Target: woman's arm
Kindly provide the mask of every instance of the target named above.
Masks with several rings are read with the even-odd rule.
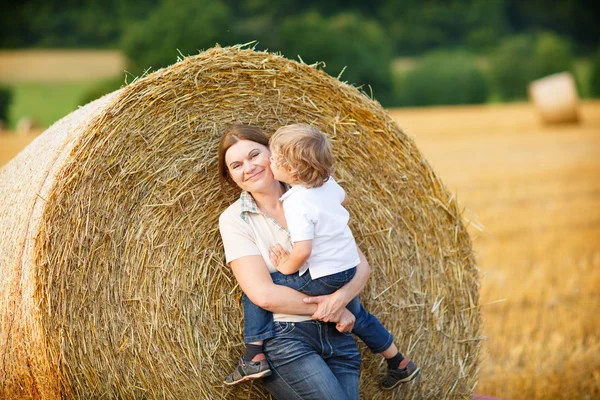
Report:
[[[362,291],[370,275],[371,269],[366,258],[360,249],[358,248],[359,257],[361,262],[357,267],[356,273],[353,279],[341,288],[330,295],[310,297],[305,297],[304,302],[308,304],[317,304],[317,310],[312,315],[312,319],[320,320],[326,322],[338,322],[347,304]]]
[[[302,302],[305,295],[293,289],[280,285],[274,284],[269,273],[264,260],[260,255],[254,256],[246,256],[233,260],[229,264],[240,287],[252,302],[263,309],[276,313],[281,313],[297,315],[312,315],[317,309],[316,305]]]
[[[266,310],[276,313],[281,313],[297,315],[313,315],[318,309],[318,305],[311,304],[303,302],[305,295],[293,289],[280,285],[274,284],[261,256],[245,256],[230,262],[230,266],[241,288],[251,301],[256,305]],[[331,316],[327,322],[333,322],[337,323],[336,328],[341,332],[351,332],[355,321],[355,317],[344,306],[336,316]]]

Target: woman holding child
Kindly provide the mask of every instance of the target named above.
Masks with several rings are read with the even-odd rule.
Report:
[[[368,279],[370,269],[364,256],[357,248],[347,224],[348,216],[343,206],[347,200],[343,191],[330,175],[334,163],[328,139],[313,127],[298,124],[281,128],[273,137],[278,141],[270,146],[278,151],[272,155],[267,137],[257,128],[245,125],[235,125],[225,132],[218,149],[219,169],[221,181],[239,186],[242,190],[241,197],[220,216],[220,228],[227,261],[244,293],[244,331],[247,347],[236,370],[224,380],[228,386],[259,377],[274,397],[280,399],[358,399],[358,382],[361,360],[350,330],[361,338],[373,352],[382,354],[388,361],[388,373],[381,381],[381,389],[391,389],[416,377],[420,371],[415,364],[398,352],[392,337],[376,318],[364,310],[357,297]],[[324,215],[320,225],[331,231],[339,228],[334,244],[324,243],[317,225],[299,228],[296,215],[302,215],[301,211],[284,209],[282,200],[292,205],[291,196],[303,191],[309,193],[307,198],[326,201],[320,208],[333,210],[331,215]],[[289,153],[290,148],[301,149],[296,160]],[[293,141],[286,140],[297,136],[303,140]],[[343,251],[336,249],[330,246],[344,246]],[[306,299],[306,295],[320,296]],[[331,259],[340,256],[342,261]]]

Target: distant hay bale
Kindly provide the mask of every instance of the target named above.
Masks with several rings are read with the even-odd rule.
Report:
[[[230,389],[222,386],[222,379],[233,367],[242,347],[241,293],[224,259],[218,228],[218,216],[236,196],[223,197],[217,180],[216,147],[224,128],[235,122],[254,124],[271,133],[281,125],[298,122],[312,123],[331,137],[338,162],[336,175],[351,197],[351,226],[374,271],[360,299],[395,335],[402,351],[416,360],[423,372],[419,382],[397,390],[405,398],[469,398],[477,379],[481,324],[478,306],[478,276],[470,241],[456,202],[431,169],[415,145],[378,103],[313,67],[272,54],[237,48],[215,48],[156,72],[75,111],[52,126],[0,171],[0,218],[3,234],[0,245],[0,397],[8,399],[117,398],[179,399],[268,398],[267,392],[256,383]],[[363,399],[394,397],[377,389],[376,378],[385,368],[380,357],[369,354],[361,343],[363,358],[361,389]]]
[[[560,123],[571,123],[579,121],[579,114],[578,110],[579,102],[576,85],[572,74],[568,72],[562,72],[545,77],[532,82],[528,88],[529,97],[544,122],[549,124]]]

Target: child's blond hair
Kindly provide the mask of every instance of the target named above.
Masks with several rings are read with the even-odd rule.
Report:
[[[269,140],[270,150],[278,153],[278,157],[275,161],[278,167],[288,168],[291,178],[309,188],[320,187],[332,175],[334,168],[334,159],[331,144],[327,136],[314,127],[304,124],[294,124],[280,127]]]

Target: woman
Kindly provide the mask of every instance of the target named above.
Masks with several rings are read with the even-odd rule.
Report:
[[[226,261],[231,268],[242,290],[251,301],[262,308],[274,313],[275,337],[265,340],[264,351],[271,365],[273,374],[262,381],[273,396],[279,399],[358,399],[358,380],[361,360],[354,340],[349,333],[354,322],[345,317],[346,305],[363,289],[371,269],[360,251],[361,262],[352,281],[331,295],[305,299],[305,295],[287,287],[274,284],[270,274],[277,271],[270,262],[269,251],[271,245],[281,244],[289,252],[291,246],[280,198],[287,188],[275,179],[270,169],[270,154],[267,137],[257,128],[245,125],[235,125],[224,134],[218,149],[219,171],[222,182],[236,185],[242,189],[241,197],[220,216],[220,228],[226,255]]]

